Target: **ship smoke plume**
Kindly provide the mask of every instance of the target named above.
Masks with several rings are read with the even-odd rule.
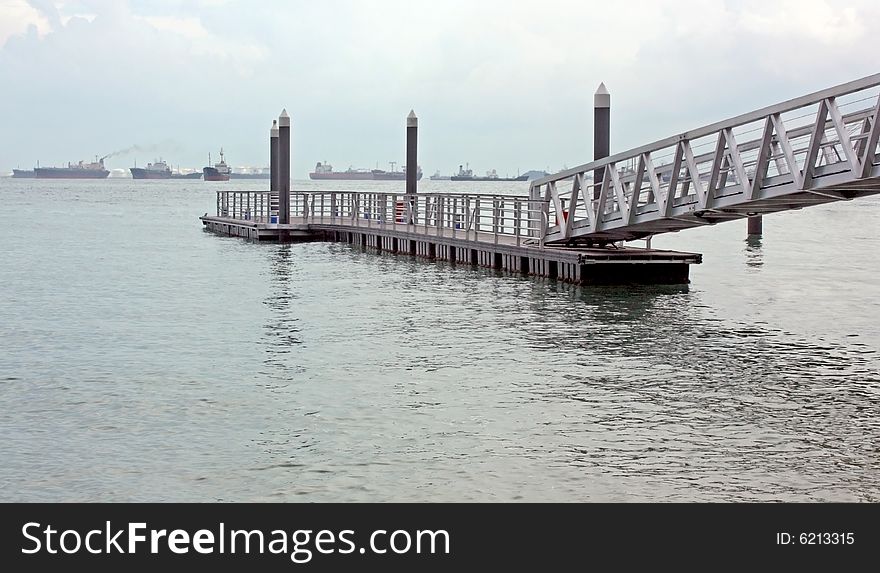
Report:
[[[161,150],[168,151],[173,147],[177,147],[171,140],[157,144],[141,145],[137,144],[121,149],[113,151],[101,158],[102,160],[118,156],[127,155],[133,153],[151,153],[158,152]]]

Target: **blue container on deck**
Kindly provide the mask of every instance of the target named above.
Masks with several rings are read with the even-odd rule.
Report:
[[[270,224],[277,224],[278,222],[278,216],[276,215],[271,215],[269,220]]]

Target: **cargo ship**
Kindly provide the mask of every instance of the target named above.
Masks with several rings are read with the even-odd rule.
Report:
[[[488,171],[485,177],[479,176],[475,176],[470,168],[464,168],[464,166],[460,165],[458,174],[454,175],[450,178],[453,181],[527,181],[529,176],[527,175],[519,175],[515,178],[505,177],[499,177],[494,169]]]
[[[395,171],[394,168],[396,162],[390,162],[391,167],[391,171],[386,171],[378,169],[372,170],[373,180],[406,180],[406,166],[402,166],[403,171]],[[420,165],[417,168],[417,180],[421,180],[422,176],[422,171]]]
[[[91,163],[84,163],[80,161],[76,164],[68,163],[68,167],[36,167],[34,170],[34,177],[40,179],[100,179],[107,178],[110,173],[104,166],[103,160],[107,157],[105,156]]]
[[[208,166],[203,168],[203,176],[205,181],[229,181],[230,177],[231,171],[225,161],[223,149],[221,147],[220,154],[220,161],[212,166],[211,165],[211,156],[209,152]]]
[[[146,168],[133,167],[129,169],[133,179],[200,179],[203,173],[197,172],[187,174],[179,173],[173,173],[169,166],[162,160],[160,159],[153,163],[148,163]]]
[[[337,172],[333,171],[333,166],[325,161],[317,163],[314,171],[309,174],[311,180],[373,180],[373,175],[371,171],[364,169],[354,169],[350,167],[345,172]]]
[[[392,170],[388,171],[377,169],[370,170],[364,169],[355,169],[350,167],[346,171],[340,172],[333,171],[332,165],[326,162],[317,162],[315,170],[309,174],[310,179],[317,180],[406,180],[405,166],[403,171],[394,171],[395,162],[391,162]],[[420,166],[417,171],[417,179],[421,179],[423,174]]]

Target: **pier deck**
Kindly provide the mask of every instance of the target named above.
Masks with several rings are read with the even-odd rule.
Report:
[[[269,206],[272,198],[265,193],[222,191],[218,193],[218,214],[200,217],[206,229],[219,234],[241,237],[251,240],[292,242],[327,241],[341,242],[388,252],[490,268],[526,275],[540,276],[578,284],[687,284],[690,265],[702,262],[700,254],[631,247],[610,246],[601,248],[545,244],[540,238],[546,204],[525,197],[442,194],[408,196],[380,193],[328,192],[291,194],[292,211],[291,222],[286,224],[275,223]]]

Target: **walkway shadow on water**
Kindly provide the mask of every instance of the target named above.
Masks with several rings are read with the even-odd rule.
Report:
[[[262,341],[265,351],[263,376],[281,383],[286,384],[297,375],[303,373],[304,368],[291,360],[291,354],[295,352],[295,348],[303,343],[298,307],[299,297],[296,288],[296,283],[301,274],[301,269],[296,257],[296,245],[282,244],[271,250],[267,258],[267,271],[269,286],[268,294],[263,302],[268,311],[266,321],[263,327]]]

